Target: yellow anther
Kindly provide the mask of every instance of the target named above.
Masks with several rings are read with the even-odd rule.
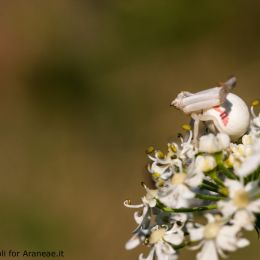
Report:
[[[260,103],[260,101],[258,100],[254,100],[251,102],[251,106],[255,107],[259,105]]]
[[[146,245],[146,247],[149,243],[149,239],[147,237],[144,241],[144,245]]]
[[[128,199],[126,200],[125,201],[125,202],[127,205],[131,205],[131,201],[132,200]]]
[[[154,150],[155,150],[153,146],[149,146],[146,150],[146,154],[150,154],[154,152]]]
[[[228,168],[232,168],[233,166],[233,164],[231,160],[230,159],[229,157],[228,159],[224,161],[224,166]]]
[[[169,149],[170,150],[174,153],[176,153],[177,150],[175,146],[171,144],[168,145]]]
[[[191,126],[187,124],[183,124],[182,127],[185,131],[190,131],[191,130]]]
[[[164,156],[163,152],[159,151],[157,151],[156,154],[159,159],[163,159],[164,157]]]
[[[159,178],[160,176],[160,174],[156,172],[155,171],[152,175],[153,179],[155,179],[155,180]]]
[[[161,188],[162,187],[164,186],[164,181],[161,179],[159,179],[156,184],[156,186]]]

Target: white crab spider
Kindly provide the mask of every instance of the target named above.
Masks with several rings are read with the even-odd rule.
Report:
[[[231,140],[236,141],[247,131],[250,121],[250,114],[247,106],[242,99],[229,91],[236,85],[236,77],[231,77],[230,79],[216,87],[195,93],[186,92],[186,91],[179,93],[175,100],[173,100],[171,104],[185,113],[190,115],[194,121],[194,141],[196,142],[198,135],[200,121],[205,121],[211,130],[215,131],[216,129],[220,132],[225,133],[230,136]]]

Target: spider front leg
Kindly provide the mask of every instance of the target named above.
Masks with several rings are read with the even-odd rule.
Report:
[[[193,126],[193,143],[195,147],[198,147],[198,142],[199,128],[200,118],[198,114],[194,113],[192,113],[191,116],[194,121]]]
[[[191,116],[194,121],[193,124],[193,143],[195,147],[198,147],[199,133],[200,135],[199,130],[200,122],[213,121],[213,124],[217,126],[219,125],[218,121],[213,118],[208,116],[201,113],[192,113]]]
[[[192,94],[194,93],[186,92],[182,92],[178,95],[176,99],[171,102],[171,106],[172,105],[179,109],[183,111],[184,113],[189,114],[203,110],[205,110],[222,104],[225,100],[227,95],[234,86],[236,82],[236,79],[237,78],[233,77],[224,83],[220,83],[220,87],[215,87],[202,91]]]

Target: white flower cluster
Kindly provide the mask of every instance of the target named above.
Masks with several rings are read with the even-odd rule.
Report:
[[[251,231],[255,229],[260,231],[260,113],[257,117],[253,107],[259,104],[253,101],[251,110],[252,118],[247,133],[235,143],[231,142],[229,136],[224,133],[213,134],[209,133],[203,135],[198,139],[198,144],[194,145],[192,129],[187,124],[183,127],[186,131],[185,137],[180,136],[180,143],[169,143],[167,154],[150,147],[147,152],[150,161],[148,171],[155,184],[153,190],[143,184],[147,194],[142,198],[142,204],[134,205],[128,200],[124,202],[125,206],[131,208],[140,208],[142,212],[135,212],[134,218],[138,226],[133,232],[133,236],[126,244],[126,249],[132,249],[141,244],[148,246],[150,251],[147,257],[140,255],[138,260],[152,260],[156,258],[160,260],[172,260],[178,259],[180,252],[183,248],[199,251],[197,255],[197,260],[216,260],[220,257],[225,257],[229,253],[249,245],[249,241],[242,237],[244,230]],[[208,220],[203,222],[203,216]]]

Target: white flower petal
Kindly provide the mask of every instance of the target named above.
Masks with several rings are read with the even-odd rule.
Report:
[[[171,245],[165,242],[160,242],[155,245],[156,249],[158,249],[158,251],[160,251],[167,255],[171,255],[176,253],[176,252]]]
[[[236,173],[240,176],[243,177],[245,177],[254,172],[260,165],[260,152],[257,153],[249,157],[241,166],[237,171]]]
[[[205,215],[205,216],[208,221],[208,223],[210,223],[215,222],[215,218],[214,215],[213,215],[209,213],[208,213],[206,214]]]
[[[180,194],[184,197],[182,198],[189,199],[190,199],[195,197],[195,193],[194,193],[185,185],[178,185],[180,186],[179,189]]]
[[[206,172],[207,172],[214,169],[216,166],[217,165],[214,157],[210,155],[207,155],[203,156],[201,155],[196,158],[195,165],[197,171]]]
[[[164,240],[174,245],[178,245],[182,243],[184,239],[184,234],[182,230],[178,229],[176,231],[175,225],[171,230],[167,231],[165,235],[164,236]]]
[[[217,204],[219,209],[224,216],[227,217],[231,216],[237,209],[231,201],[224,201],[220,200]]]
[[[220,150],[223,150],[229,147],[230,143],[230,137],[226,134],[222,133],[218,133],[216,137],[218,141],[220,148]]]
[[[197,187],[198,186],[202,183],[204,176],[203,172],[201,171],[198,171],[194,172],[192,176],[188,177],[188,178],[185,182],[187,185],[193,188]]]
[[[243,229],[250,231],[254,230],[254,225],[255,219],[254,215],[250,212],[246,210],[240,210],[238,211],[237,211],[232,221],[233,221],[234,225],[235,225],[240,228]]]
[[[170,218],[172,222],[173,221],[175,222],[177,221],[181,221],[179,222],[185,223],[187,220],[189,216],[188,214],[182,213],[175,213],[177,214],[172,214]]]
[[[213,134],[209,134],[207,135],[201,136],[199,142],[199,151],[204,152],[210,153],[214,153],[218,151],[219,151],[219,147],[218,142],[216,138]]]
[[[245,187],[245,191],[252,193],[256,191],[258,192],[258,187],[259,181],[257,180],[258,181],[249,182]]]
[[[237,243],[237,245],[240,249],[241,248],[248,246],[250,244],[249,240],[248,240],[244,238],[240,239],[239,239]]]
[[[218,260],[218,257],[216,248],[215,244],[213,240],[208,240],[210,241],[205,241],[204,245],[203,245],[202,249],[197,255],[197,260]]]
[[[199,241],[203,239],[204,233],[203,235],[204,230],[204,226],[198,224],[197,223],[198,227],[194,227],[192,223],[188,223],[186,227],[187,227],[188,233],[189,231],[191,241]]]
[[[256,200],[251,202],[247,208],[249,210],[255,213],[260,213],[260,199],[258,199]]]
[[[248,134],[245,134],[242,138],[242,143],[245,145],[252,145],[253,143],[253,136]]]
[[[244,190],[244,187],[242,183],[236,180],[225,179],[227,180],[225,180],[225,184],[229,189],[229,194],[230,198],[233,198],[234,197],[236,192],[240,190]]]
[[[135,235],[129,239],[125,245],[125,249],[128,250],[134,249],[135,248],[140,245],[142,241],[141,240],[137,235]]]
[[[232,231],[229,226],[226,226],[222,227],[219,234],[216,239],[216,243],[218,247],[225,251],[231,251],[231,252],[236,250],[236,234],[233,234]]]

